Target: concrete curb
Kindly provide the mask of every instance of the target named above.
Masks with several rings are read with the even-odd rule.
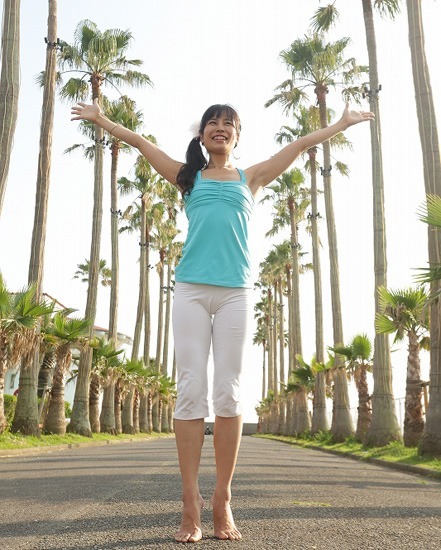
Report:
[[[441,482],[441,472],[439,471],[424,467],[396,462],[391,462],[376,458],[370,457],[362,457],[343,451],[310,445],[302,445],[293,441],[286,441],[279,439],[276,437],[268,437],[267,439],[296,446],[296,447],[305,448],[309,450],[315,450],[334,455],[352,459],[352,460],[368,462],[377,465],[407,473],[410,473],[430,478]]]
[[[93,441],[93,439],[89,442],[68,443],[64,444],[30,447],[19,449],[10,449],[0,450],[0,458],[13,458],[19,456],[33,456],[41,454],[47,454],[56,451],[62,451],[74,448],[111,445],[116,444],[120,444],[128,442],[144,441],[149,440],[163,439],[167,437],[175,437],[171,434],[170,436],[153,436],[142,438],[126,438],[119,440],[99,440]]]

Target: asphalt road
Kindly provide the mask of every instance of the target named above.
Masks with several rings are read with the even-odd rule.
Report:
[[[237,525],[245,538],[240,543],[213,539],[209,504],[203,512],[203,539],[197,547],[222,549],[234,546],[256,550],[313,549],[328,550],[367,549],[424,550],[441,548],[441,482],[311,450],[307,450],[268,440],[244,437],[235,478],[233,508]],[[60,550],[175,549],[181,546],[172,539],[180,518],[180,486],[174,439],[168,438],[100,446],[74,448],[31,456],[0,458],[0,550],[27,550],[56,549]],[[212,437],[208,436],[205,441],[201,470],[201,492],[208,502],[214,483],[214,460]]]

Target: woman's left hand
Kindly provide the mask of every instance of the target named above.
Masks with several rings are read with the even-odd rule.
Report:
[[[347,127],[357,124],[361,122],[375,120],[375,116],[373,112],[367,111],[349,111],[349,104],[346,102],[346,106],[341,118]]]

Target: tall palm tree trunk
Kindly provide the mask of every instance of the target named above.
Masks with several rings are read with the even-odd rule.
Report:
[[[292,267],[289,263],[285,267],[285,272],[287,288],[288,316],[288,370],[287,377],[289,378],[294,368],[295,362],[294,327],[295,322],[294,315],[293,301],[292,284],[292,278],[291,271]]]
[[[323,313],[322,283],[321,274],[320,244],[318,230],[318,219],[319,215],[318,208],[317,179],[316,157],[317,151],[317,146],[308,150],[308,154],[310,162],[311,184],[311,226],[313,269],[314,291],[315,329],[315,351],[316,361],[323,364],[325,359],[324,354]],[[311,430],[313,434],[323,431],[328,431],[329,427],[328,423],[326,405],[326,377],[324,372],[317,372],[315,377],[314,388],[313,411]]]
[[[69,352],[58,357],[53,378],[52,387],[50,393],[50,400],[47,415],[44,421],[43,430],[45,434],[65,435],[66,431],[65,412],[65,376],[70,366],[71,360],[71,353],[69,349]]]
[[[98,374],[93,371],[90,378],[89,399],[89,412],[90,426],[92,433],[100,433],[100,412],[99,408],[100,394],[100,379]]]
[[[367,371],[365,366],[360,365],[357,369],[354,375],[358,392],[358,414],[356,432],[357,441],[364,442],[370,426],[371,420],[371,397],[369,394],[367,379]]]
[[[408,0],[407,5],[409,32],[409,42],[411,54],[419,130],[424,164],[424,180],[426,193],[441,196],[441,168],[440,151],[435,110],[429,72],[425,53],[424,40],[424,33],[420,0]],[[421,453],[436,456],[441,456],[441,310],[441,300],[437,299],[431,302],[430,313],[430,400],[426,416],[426,423],[420,447]],[[432,227],[428,227],[428,253],[430,265],[441,264],[441,231]],[[435,293],[439,291],[441,286],[439,281],[431,284],[431,290]]]
[[[176,381],[177,368],[176,355],[175,351],[174,350],[173,355],[172,370],[171,379],[174,384]]]
[[[139,391],[136,387],[134,391],[133,408],[133,429],[134,433],[139,433],[140,431],[139,413],[140,403],[140,396]]]
[[[290,233],[292,261],[291,281],[292,285],[292,309],[294,321],[293,324],[293,364],[289,366],[293,370],[295,369],[296,359],[296,355],[298,354],[302,355],[301,317],[300,312],[300,291],[299,274],[300,270],[299,265],[299,248],[297,227],[297,223],[295,217],[295,205],[294,201],[291,197],[288,201],[289,212],[290,216]]]
[[[162,348],[163,331],[164,315],[164,258],[163,251],[160,251],[159,283],[159,295],[158,310],[157,333],[156,355],[155,364],[155,368],[157,372],[162,372],[162,354],[161,356]]]
[[[153,395],[151,391],[148,391],[147,396],[147,413],[148,427],[148,431],[150,434],[153,430]]]
[[[11,427],[11,432],[26,435],[40,436],[37,395],[38,382],[38,364],[34,359],[34,352],[31,355],[23,359],[21,364],[19,380],[19,394],[16,405],[13,421]]]
[[[267,332],[267,342],[268,352],[267,350],[268,358],[268,370],[267,381],[268,379],[267,387],[267,391],[274,391],[274,367],[272,347],[273,346],[272,339],[272,306],[270,297],[270,293],[268,293],[268,311]]]
[[[9,168],[18,111],[18,103],[20,83],[20,0],[4,0],[2,37],[1,44],[1,56],[2,60],[0,80],[0,200],[0,216],[1,214],[6,188]]]
[[[145,365],[149,367],[150,361],[150,350],[151,328],[150,293],[150,241],[151,243],[150,234],[150,229],[146,221],[145,232],[145,240],[146,244],[145,259],[145,282],[144,301],[143,305],[144,309],[144,353],[143,353]]]
[[[121,417],[122,429],[122,433],[129,434],[134,434],[133,415],[134,393],[134,389],[135,388],[131,387],[124,397],[123,407]]]
[[[379,82],[377,66],[376,43],[372,4],[372,0],[362,0],[369,62],[369,103],[370,109],[375,115],[375,121],[370,123],[371,133],[373,208],[375,295],[375,313],[380,313],[378,289],[382,286],[387,287],[386,226],[385,228],[384,185],[382,154],[381,129],[379,103]],[[375,333],[374,346],[373,368],[374,388],[372,396],[372,415],[371,424],[367,435],[366,442],[376,446],[382,446],[401,438],[399,425],[396,417],[392,383],[392,372],[390,354],[389,340],[387,334]]]
[[[266,341],[263,341],[262,346],[262,390],[261,397],[262,401],[265,398],[267,389],[266,380]]]
[[[285,344],[284,315],[283,307],[284,305],[283,301],[282,280],[279,276],[278,283],[278,288],[277,286],[279,305],[279,323],[278,327],[279,333],[279,369],[280,383],[283,384],[285,383],[285,363],[284,356]]]
[[[56,68],[56,52],[55,45],[57,38],[57,2],[52,0],[49,3],[48,28],[48,42],[46,50],[46,63],[40,131],[40,148],[38,161],[34,221],[31,245],[31,255],[29,263],[28,284],[36,283],[36,297],[40,301],[42,293],[44,261],[44,253],[46,241],[47,215],[47,208],[49,192],[52,149],[52,134],[54,115]],[[1,150],[0,159],[0,214],[2,207],[2,191],[6,186],[6,179],[9,167],[9,158],[12,147],[12,140],[15,128],[16,107],[9,103],[18,100],[18,81],[14,84],[15,78],[12,74],[11,82],[8,83],[10,77],[5,77],[6,91],[3,87],[3,65],[0,88],[0,118],[3,122],[0,137]],[[6,1],[4,7],[4,25],[8,25],[7,33],[2,36],[8,43],[6,49],[2,47],[3,63],[12,63],[11,71],[19,73],[19,59],[14,57],[19,55],[19,35],[7,37],[13,30],[13,22],[17,23],[20,16],[20,1]],[[40,355],[36,348],[32,363],[28,368],[28,372],[23,373],[24,378],[21,384],[23,390],[17,401],[19,412],[22,406],[22,401],[34,403],[34,397],[26,394],[28,390],[33,391],[34,383],[28,384],[27,380],[35,377],[38,389],[38,377],[40,370]],[[26,435],[39,435],[38,405],[33,414],[33,425],[27,422],[27,430],[32,430]],[[19,431],[24,434],[24,428],[18,420],[18,413],[16,419],[14,414],[13,431]],[[9,47],[16,39],[15,52],[9,52]],[[17,11],[13,15],[6,12],[12,7]],[[11,145],[4,138],[9,136],[11,140]],[[20,373],[21,379],[24,368],[23,364]],[[7,109],[6,113],[2,113],[3,107]],[[10,95],[16,96],[14,100]]]
[[[116,434],[122,434],[122,418],[121,420],[122,412],[122,398],[123,392],[120,379],[118,379],[115,384],[115,399],[114,403],[115,423],[115,430]]]
[[[0,366],[0,434],[3,433],[6,428],[7,424],[5,415],[4,410],[4,391],[5,377],[5,373],[4,369]]]
[[[103,391],[103,397],[101,410],[100,417],[100,432],[105,433],[114,434],[116,433],[115,424],[115,382],[116,381],[112,380],[105,384]]]
[[[331,180],[331,167],[330,144],[329,141],[323,143],[324,160],[323,177],[329,252],[331,293],[333,328],[334,347],[343,343],[343,329],[341,307],[337,238],[333,202]],[[334,394],[331,432],[335,441],[344,441],[348,436],[353,434],[353,426],[350,411],[348,384],[345,373],[341,370],[342,360],[336,357],[335,361],[336,373],[334,381]],[[327,127],[326,89],[317,89],[316,92],[319,106],[321,128]]]
[[[144,388],[140,393],[139,417],[139,426],[140,432],[145,433],[149,433],[148,416],[148,393]]]
[[[118,201],[117,178],[117,174],[120,146],[117,140],[112,143],[111,182],[111,288],[110,297],[109,318],[108,339],[113,341],[117,346],[117,331],[118,309],[119,281],[119,249],[118,216]]]
[[[272,326],[273,324],[272,333],[272,341],[273,363],[273,387],[274,395],[278,397],[279,391],[279,382],[278,378],[279,374],[278,367],[277,340],[278,309],[277,291],[275,287],[272,293]]]
[[[91,326],[89,338],[93,339],[93,326],[95,321],[99,276],[100,244],[101,244],[102,222],[103,180],[103,149],[100,141],[103,137],[103,130],[97,125],[95,131],[96,142],[94,160],[94,191],[92,231],[89,270],[89,277],[85,317],[91,321]],[[77,380],[71,419],[66,431],[90,437],[92,434],[89,416],[89,381],[92,363],[92,348],[88,347],[80,354]],[[99,93],[92,93],[93,100],[99,97]]]
[[[408,331],[409,344],[408,349],[407,372],[406,387],[405,410],[403,438],[405,447],[414,447],[419,445],[424,429],[424,422],[422,404],[422,397],[421,374],[419,351],[420,348],[417,333],[414,330]]]
[[[37,398],[43,398],[46,393],[47,388],[49,388],[51,384],[52,378],[52,373],[56,363],[55,356],[55,352],[51,350],[44,353],[43,360],[39,369],[38,379],[38,383]]]
[[[28,278],[28,283],[36,283],[37,287],[36,294],[40,299],[42,291],[44,264],[44,255],[46,238],[47,222],[48,198],[49,194],[52,150],[53,124],[55,104],[56,77],[57,71],[56,63],[57,59],[55,46],[57,39],[57,0],[48,0],[48,34],[47,39],[45,75],[40,132],[40,143],[37,175],[35,208],[30,260]]]
[[[139,246],[140,244],[139,277],[139,286],[137,312],[135,326],[131,359],[133,360],[137,360],[139,354],[140,342],[145,303],[147,269],[146,262],[146,256],[148,249],[145,239],[146,229],[146,198],[143,196],[141,200],[141,218],[140,239]]]
[[[168,372],[169,341],[170,328],[171,314],[171,306],[172,298],[171,289],[172,267],[172,260],[170,257],[167,262],[167,278],[166,289],[165,312],[164,329],[163,352],[162,369],[162,373],[167,376]]]
[[[4,431],[7,425],[6,419],[4,411],[4,393],[5,377],[7,369],[7,354],[8,346],[7,339],[0,334],[0,435]]]

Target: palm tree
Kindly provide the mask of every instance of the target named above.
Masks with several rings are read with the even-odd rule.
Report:
[[[308,396],[314,391],[314,382],[315,374],[311,365],[308,365],[299,353],[296,357],[297,366],[291,375],[286,386],[286,392],[293,395],[293,411],[292,420],[290,428],[290,435],[295,435],[309,432],[311,427],[310,418],[308,407]]]
[[[119,240],[118,221],[120,212],[118,208],[118,180],[117,176],[119,156],[121,151],[129,151],[131,148],[113,136],[109,136],[111,155],[111,243],[112,256],[111,269],[112,274],[111,281],[111,289],[109,313],[109,321],[108,338],[113,341],[117,340],[118,289],[119,283]],[[136,103],[125,96],[118,100],[110,103],[106,109],[106,116],[116,123],[121,124],[132,131],[136,131],[142,123],[142,116],[141,112],[136,110]]]
[[[15,294],[8,291],[0,274],[0,379],[3,379],[7,369],[21,361],[19,384],[19,390],[15,412],[11,428],[11,432],[37,436],[40,436],[37,396],[38,374],[39,365],[33,360],[37,349],[41,346],[42,335],[39,329],[39,324],[42,318],[53,311],[54,306],[36,298],[36,285],[30,285]],[[4,384],[0,384],[0,401],[3,406]],[[4,426],[0,418],[0,429]]]
[[[159,216],[154,219],[154,232],[152,235],[152,246],[159,254],[159,261],[156,266],[159,278],[159,293],[157,333],[156,358],[155,367],[157,371],[165,374],[162,362],[164,323],[164,289],[166,290],[164,283],[164,270],[167,253],[175,238],[179,232],[173,219],[162,220]]]
[[[111,285],[111,280],[112,274],[111,270],[107,265],[106,260],[100,258],[99,265],[99,279],[102,286],[106,287]],[[73,277],[75,279],[79,279],[83,282],[89,282],[89,277],[90,265],[89,260],[86,259],[84,263],[76,265],[78,268]]]
[[[138,382],[138,378],[143,376],[145,373],[145,366],[142,360],[139,359],[126,360],[124,364],[125,376],[125,384],[127,389],[124,400],[123,405],[121,421],[122,421],[122,432],[128,434],[133,434],[135,431],[133,420],[133,410],[135,395],[135,388]]]
[[[315,328],[315,344],[316,349],[315,358],[318,363],[324,363],[323,307],[322,300],[321,266],[320,253],[320,241],[318,231],[318,220],[321,216],[318,211],[317,173],[318,165],[316,158],[317,152],[317,147],[313,147],[307,150],[308,161],[305,168],[309,170],[311,178],[310,198],[311,202],[311,213],[307,215],[311,225],[312,251],[314,282]],[[276,137],[276,141],[281,144],[293,142],[297,138],[308,134],[320,127],[320,113],[318,107],[314,106],[306,107],[300,105],[293,115],[296,123],[295,127],[283,126]],[[311,432],[316,433],[328,430],[328,424],[326,406],[325,374],[321,371],[316,373]],[[338,134],[329,140],[333,148],[352,147],[343,134]],[[347,175],[348,171],[347,166],[338,160],[334,165],[340,174]],[[328,108],[328,122],[330,122],[334,112]]]
[[[5,0],[3,10],[3,22],[1,46],[1,56],[2,60],[0,79],[0,192],[0,214],[1,214],[6,187],[18,111],[18,103],[20,83],[20,0]]]
[[[352,97],[358,102],[359,90],[354,86],[367,71],[367,67],[359,66],[353,58],[345,59],[345,49],[350,41],[347,37],[332,43],[325,43],[323,37],[315,35],[294,41],[289,49],[281,52],[281,57],[292,76],[277,87],[277,94],[265,104],[266,108],[276,102],[281,104],[285,112],[293,111],[298,104],[307,99],[305,88],[312,86],[318,102],[321,128],[328,125],[326,97],[329,88],[344,85],[343,93],[346,98]],[[324,190],[329,248],[334,345],[342,344],[343,338],[338,261],[337,240],[331,183],[331,165],[330,146],[329,141],[323,144],[324,157],[323,170]],[[334,391],[334,401],[331,431],[335,440],[341,441],[354,432],[350,413],[348,387],[346,377],[337,368]]]
[[[405,446],[412,447],[419,444],[424,428],[424,423],[421,399],[422,395],[420,360],[419,353],[421,348],[428,349],[431,341],[425,336],[429,328],[428,307],[428,297],[423,287],[394,290],[389,290],[383,287],[379,291],[381,311],[376,317],[376,330],[385,334],[395,334],[394,342],[402,340],[407,336],[408,342],[408,352],[406,386],[405,411],[403,438]]]
[[[122,371],[122,361],[119,354],[106,359],[104,367],[101,370],[101,384],[103,388],[103,396],[99,422],[100,420],[100,432],[103,433],[117,434],[115,407],[115,390],[118,379],[121,377]]]
[[[329,349],[334,353],[345,357],[346,367],[347,371],[353,376],[358,393],[358,415],[356,433],[356,437],[360,442],[364,442],[371,422],[371,397],[369,394],[367,379],[367,372],[372,372],[372,344],[366,334],[360,334],[355,336],[347,346],[337,346]]]
[[[266,288],[268,301],[269,321],[269,333],[268,338],[269,354],[270,358],[269,363],[269,374],[271,377],[268,382],[268,387],[273,393],[276,399],[279,393],[280,371],[278,360],[277,346],[278,328],[278,312],[277,302],[277,277],[274,272],[276,257],[275,251],[271,250],[264,261],[260,263],[259,280],[262,286]],[[284,376],[283,369],[282,376]]]
[[[409,33],[409,42],[411,54],[414,85],[421,145],[424,162],[424,182],[426,195],[441,196],[441,166],[439,141],[433,95],[425,52],[424,39],[424,29],[422,17],[421,0],[416,0],[412,2],[407,1],[407,6]],[[439,381],[441,377],[441,305],[440,300],[432,300],[430,308],[431,338],[430,361],[430,402],[426,417],[426,423],[420,449],[422,453],[441,457],[441,385]],[[441,239],[439,229],[429,228],[428,233],[428,254],[430,266],[441,265]],[[441,282],[437,280],[431,283],[431,292],[435,294],[441,291]]]
[[[257,324],[257,328],[254,334],[253,340],[253,344],[260,345],[262,346],[262,389],[261,393],[262,399],[266,396],[266,358],[267,352],[266,341],[267,329],[264,323],[262,318],[259,318]]]
[[[101,32],[93,22],[85,20],[79,23],[75,32],[75,41],[73,45],[64,44],[59,56],[60,71],[66,69],[77,72],[79,76],[70,78],[61,89],[61,96],[71,101],[80,101],[86,99],[89,94],[88,80],[91,86],[92,100],[101,103],[101,90],[103,85],[108,84],[115,87],[123,83],[134,86],[143,86],[151,83],[149,76],[131,69],[142,64],[141,60],[129,60],[125,55],[132,41],[131,32],[114,29]],[[103,130],[97,126],[95,130],[94,179],[94,198],[89,281],[85,316],[94,323],[96,311],[102,216],[103,174]],[[90,423],[88,416],[88,394],[92,355],[91,349],[87,349],[80,358],[76,388],[71,420],[67,430],[91,436]]]
[[[175,384],[167,375],[162,375],[160,379],[160,383],[159,390],[157,393],[157,398],[159,405],[159,410],[158,412],[160,421],[159,424],[161,427],[161,433],[168,433],[172,430],[169,424],[169,416],[167,413],[167,407],[171,404],[173,400],[176,396],[175,388]]]
[[[57,312],[53,318],[51,323],[45,332],[45,336],[55,339],[55,351],[56,363],[50,393],[48,411],[44,423],[43,429],[45,434],[51,434],[64,435],[66,431],[65,412],[65,377],[71,365],[73,348],[80,349],[87,344],[87,337],[89,330],[90,321],[86,319],[74,318],[68,318],[64,312]]]
[[[99,433],[101,430],[101,423],[99,407],[100,401],[100,393],[102,380],[107,378],[109,367],[119,366],[119,361],[114,362],[123,351],[123,350],[116,346],[115,341],[110,340],[106,337],[95,337],[88,343],[92,349],[92,365],[89,396],[89,414],[91,429],[93,433]],[[107,407],[111,407],[114,400],[111,395],[114,388],[112,384],[106,384],[106,395],[103,399],[106,403]],[[112,411],[107,409],[107,415],[111,420],[112,415]],[[113,432],[115,426],[110,425],[110,432]]]
[[[164,331],[162,359],[162,371],[166,376],[168,372],[169,339],[171,316],[172,290],[173,290],[172,278],[174,266],[178,263],[182,253],[183,242],[174,241],[174,237],[169,243],[166,253],[166,259],[167,275],[165,287],[165,304]],[[164,205],[169,219],[172,224],[176,225],[177,220],[178,208],[182,210],[182,200],[180,199],[178,189],[161,179],[161,185],[158,186],[158,197]],[[149,355],[149,349],[144,349],[144,362]]]
[[[289,304],[289,352],[289,375],[295,368],[295,356],[302,353],[299,275],[300,270],[299,259],[300,246],[298,240],[298,224],[305,219],[306,210],[310,203],[309,192],[303,187],[304,177],[299,169],[295,168],[283,174],[269,187],[274,193],[276,214],[273,221],[273,227],[266,236],[273,236],[286,226],[290,227],[290,266],[285,263],[286,268],[291,271],[286,273],[287,277]],[[267,199],[266,196],[261,202]]]
[[[386,230],[384,212],[384,186],[379,95],[381,88],[379,81],[375,30],[373,14],[373,0],[361,0],[365,27],[369,66],[369,88],[365,88],[365,95],[369,100],[369,110],[375,113],[375,121],[371,122],[372,179],[373,193],[374,266],[375,280],[375,312],[380,312],[378,289],[382,286],[387,286]],[[374,384],[374,389],[372,397],[372,420],[367,440],[369,444],[380,446],[385,445],[391,441],[400,439],[400,432],[396,415],[393,395],[392,378],[389,343],[387,336],[376,332],[374,344],[374,364],[373,368]],[[334,24],[338,17],[338,13],[335,0],[333,3],[318,9],[313,19],[313,28],[320,31],[327,30]],[[399,10],[399,0],[375,0],[374,5],[381,15],[388,15],[393,19]]]
[[[135,166],[135,180],[132,181],[125,177],[120,178],[118,182],[121,195],[128,195],[134,191],[139,193],[140,204],[135,203],[135,211],[133,212],[133,204],[129,206],[123,214],[123,218],[129,222],[119,232],[125,231],[129,233],[136,231],[140,233],[140,262],[139,291],[137,312],[132,350],[132,359],[138,359],[143,319],[145,323],[144,340],[144,350],[150,350],[150,300],[149,283],[150,257],[151,233],[154,219],[157,215],[162,216],[162,206],[154,203],[159,175],[154,172],[151,166],[141,154],[137,159]],[[155,142],[155,137],[147,136],[151,141]]]
[[[28,278],[29,283],[35,282],[37,286],[37,297],[41,294],[42,290],[47,221],[47,210],[50,180],[50,172],[52,148],[52,138],[55,101],[56,75],[57,20],[57,0],[48,0],[48,30],[46,54],[46,66],[45,70],[46,78],[44,83],[40,135],[40,147],[37,174],[35,209],[33,230]]]
[[[428,194],[426,197],[426,204],[419,209],[419,219],[429,225],[431,231],[435,232],[436,230],[441,228],[441,195]],[[419,283],[435,283],[441,281],[441,262],[435,261],[437,262],[429,262],[429,268],[419,268],[420,274],[415,277],[415,281]],[[440,295],[441,291],[439,288],[435,287],[431,292],[431,300],[435,299]]]

